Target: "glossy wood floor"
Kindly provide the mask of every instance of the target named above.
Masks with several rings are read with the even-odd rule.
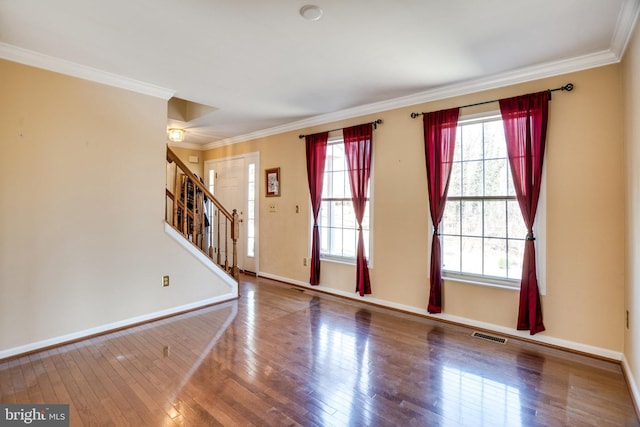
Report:
[[[638,425],[632,402],[619,365],[510,340],[505,345],[470,337],[470,330],[347,301],[263,279],[242,276],[240,300],[0,363],[0,403],[70,403],[71,426],[126,426],[287,425],[320,426],[620,426]]]

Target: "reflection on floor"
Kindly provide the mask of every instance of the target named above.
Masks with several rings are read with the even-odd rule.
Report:
[[[504,345],[473,338],[469,330],[293,287],[243,275],[239,300],[0,363],[0,403],[70,403],[71,425],[199,426],[203,425],[414,426],[640,425],[619,365],[511,340]]]

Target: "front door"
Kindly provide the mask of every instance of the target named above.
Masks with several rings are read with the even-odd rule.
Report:
[[[258,210],[256,205],[257,201],[258,176],[257,172],[259,158],[257,152],[248,155],[204,162],[208,188],[222,205],[231,212],[236,208],[240,222],[240,235],[237,243],[238,263],[240,270],[256,273],[258,253],[257,214]],[[229,253],[229,262],[233,262]],[[220,250],[225,251],[223,246]]]

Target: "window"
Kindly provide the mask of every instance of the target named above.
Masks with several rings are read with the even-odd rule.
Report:
[[[347,170],[343,139],[330,139],[327,147],[322,199],[318,220],[320,236],[320,246],[321,257],[326,259],[347,260],[355,260],[357,250],[358,226],[352,204],[349,177]],[[367,204],[362,224],[365,247],[365,256],[369,259],[370,211],[370,200],[368,196]]]
[[[256,167],[255,163],[249,163],[248,167],[247,176],[248,185],[247,192],[248,195],[247,200],[246,231],[247,244],[246,253],[248,257],[255,257],[255,213],[256,175],[255,171]]]
[[[499,115],[472,120],[461,120],[458,126],[452,170],[446,207],[440,229],[443,254],[443,276],[449,278],[482,282],[518,287],[521,278],[524,247],[527,231],[518,205],[508,162],[503,126]]]
[[[214,169],[209,169],[208,174],[209,172],[208,181],[208,189],[211,194],[215,195],[214,190],[215,192],[215,181],[214,183],[215,177],[215,173]]]

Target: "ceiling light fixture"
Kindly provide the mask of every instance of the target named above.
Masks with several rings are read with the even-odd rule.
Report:
[[[301,8],[299,12],[302,17],[307,20],[312,21],[316,21],[321,18],[323,14],[323,10],[319,7],[315,5],[306,5]]]
[[[170,128],[167,133],[168,135],[168,139],[172,142],[180,142],[184,141],[185,133],[186,132],[182,129],[174,128]]]

